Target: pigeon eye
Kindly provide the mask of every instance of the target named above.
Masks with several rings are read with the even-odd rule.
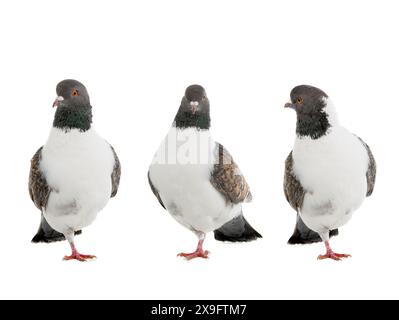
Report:
[[[296,103],[301,104],[303,101],[302,97],[297,97],[296,99]]]
[[[74,91],[73,89],[72,96],[78,96],[78,90],[75,89]]]

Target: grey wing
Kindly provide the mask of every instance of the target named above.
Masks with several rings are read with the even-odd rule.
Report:
[[[216,142],[216,146],[218,154],[218,163],[215,164],[212,172],[210,181],[213,186],[225,197],[226,201],[236,204],[246,201],[247,202],[252,201],[252,195],[248,184],[229,152],[220,144]]]
[[[291,207],[297,211],[301,208],[304,200],[305,193],[306,193],[301,184],[294,175],[293,170],[293,162],[292,151],[291,151],[285,162],[284,186],[284,190],[285,196]]]
[[[112,189],[111,193],[111,197],[113,197],[117,194],[119,186],[121,174],[121,165],[118,157],[113,147],[110,144],[111,149],[113,153],[115,162],[112,174],[111,175]]]
[[[42,151],[43,147],[40,147],[31,160],[31,164],[28,184],[29,192],[30,196],[36,207],[40,210],[42,210],[42,208],[46,208],[49,197],[52,190],[48,185],[45,177],[40,169],[40,163],[42,155]]]
[[[376,178],[376,162],[374,157],[369,146],[359,137],[358,138],[362,143],[366,150],[367,151],[369,160],[368,169],[366,173],[367,185],[367,191],[366,196],[370,196],[373,192]]]
[[[150,173],[149,170],[147,175],[148,177],[148,181],[151,189],[153,193],[156,197],[163,208],[166,209],[165,205],[163,203],[158,191],[153,184],[150,177]]]

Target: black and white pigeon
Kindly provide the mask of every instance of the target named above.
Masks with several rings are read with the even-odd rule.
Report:
[[[215,240],[224,241],[252,241],[262,236],[250,226],[243,216],[242,209],[242,202],[249,202],[252,198],[247,182],[229,153],[223,146],[212,139],[210,132],[210,105],[204,88],[198,85],[191,85],[186,90],[177,114],[167,136],[162,142],[149,169],[148,176],[150,186],[159,203],[181,224],[196,234],[199,240],[197,248],[193,253],[182,253],[178,255],[189,260],[195,258],[208,258],[209,252],[202,249],[206,233],[214,231]]]
[[[306,85],[299,85],[292,90],[290,96],[291,101],[284,107],[295,109],[297,116],[295,145],[285,162],[284,190],[287,201],[297,212],[297,222],[293,236],[289,239],[289,243],[308,243],[324,241],[327,251],[325,255],[320,255],[318,259],[331,259],[338,260],[351,256],[347,254],[339,254],[332,251],[329,244],[330,236],[338,233],[337,228],[347,223],[355,210],[359,208],[365,198],[373,193],[376,176],[376,163],[368,144],[339,124],[334,106],[328,96],[320,89]]]
[[[92,255],[83,255],[78,252],[74,243],[74,235],[81,232],[81,229],[91,224],[97,216],[98,212],[104,208],[110,198],[115,196],[118,190],[121,172],[120,162],[113,147],[101,137],[97,133],[92,126],[92,108],[87,90],[84,85],[75,80],[64,80],[58,84],[56,90],[58,95],[52,107],[57,107],[52,128],[46,144],[38,150],[31,161],[29,181],[29,192],[32,200],[42,214],[40,227],[32,242],[53,242],[67,239],[72,249],[72,254],[63,259],[85,261],[96,257]]]

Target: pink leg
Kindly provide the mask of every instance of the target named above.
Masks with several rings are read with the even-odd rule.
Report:
[[[196,251],[192,253],[180,253],[179,252],[178,257],[183,257],[187,259],[187,260],[191,260],[195,258],[203,258],[207,259],[209,254],[209,251],[204,251],[203,248],[203,244],[205,236],[204,234],[199,240]]]
[[[79,253],[76,248],[73,241],[70,243],[72,253],[70,256],[66,256],[62,259],[66,261],[71,260],[77,260],[83,262],[84,262],[91,259],[95,259],[97,257],[93,255],[84,255]]]
[[[326,253],[325,255],[320,255],[318,256],[318,260],[331,259],[338,261],[339,261],[343,258],[347,258],[352,256],[348,254],[341,254],[333,252],[330,246],[328,241],[325,241]]]

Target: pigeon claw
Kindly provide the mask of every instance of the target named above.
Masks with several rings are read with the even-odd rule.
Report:
[[[209,257],[209,251],[205,250],[205,251],[202,250],[198,250],[192,253],[180,253],[176,256],[181,257],[182,257],[188,260],[191,260],[197,258],[201,258],[208,259]]]
[[[98,258],[94,255],[87,255],[81,254],[76,252],[69,256],[64,256],[63,260],[65,261],[74,260],[80,261],[82,262],[86,262],[88,260],[92,260]]]
[[[332,251],[330,251],[323,255],[319,255],[317,259],[320,260],[331,259],[336,261],[340,261],[344,258],[347,258],[352,256],[348,254],[343,254],[335,253]]]

